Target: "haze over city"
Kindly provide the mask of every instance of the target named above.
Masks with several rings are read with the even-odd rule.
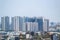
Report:
[[[60,0],[0,0],[0,17],[3,16],[11,16],[9,17],[14,16],[25,16],[32,17],[36,16],[37,17],[41,16],[50,20],[50,21],[59,22],[60,22]]]

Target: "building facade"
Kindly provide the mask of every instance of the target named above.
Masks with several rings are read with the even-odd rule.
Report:
[[[38,17],[37,19],[38,27],[38,31],[42,32],[43,30],[43,18],[42,17]]]
[[[49,28],[49,20],[48,19],[44,19],[43,26],[43,31],[47,32]]]
[[[26,32],[30,31],[28,32],[33,32],[31,31],[36,32],[38,31],[38,23],[36,22],[25,22],[24,24],[24,28],[26,31]]]
[[[21,17],[18,16],[14,16],[16,17],[12,17],[12,23],[11,21],[12,26],[11,29],[12,27],[13,31],[19,32],[20,23],[19,22],[19,18]]]
[[[9,17],[7,16],[3,17],[1,17],[1,27],[2,25],[1,29],[4,31],[9,31]]]

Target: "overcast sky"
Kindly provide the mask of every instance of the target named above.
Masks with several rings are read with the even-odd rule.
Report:
[[[0,17],[3,16],[11,16],[9,17],[14,16],[30,16],[28,17],[38,16],[36,17],[43,16],[45,18],[50,19],[48,20],[53,21],[60,22],[60,0],[0,0]]]

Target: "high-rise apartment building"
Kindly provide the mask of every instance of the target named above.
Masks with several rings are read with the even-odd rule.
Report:
[[[12,28],[14,31],[19,32],[20,23],[19,22],[20,17],[18,16],[14,16],[16,17],[12,17],[12,23],[11,21]]]
[[[37,19],[38,27],[38,31],[42,32],[43,30],[43,18],[42,17],[38,17]]]
[[[9,17],[7,16],[3,17],[1,17],[1,27],[2,25],[1,29],[4,31],[9,31]]]
[[[36,22],[25,22],[24,24],[24,28],[27,33],[28,31],[30,32],[34,31],[32,32],[37,32],[38,30],[38,23]]]
[[[48,19],[44,19],[43,26],[43,31],[47,32],[49,28],[49,20]]]
[[[32,24],[31,31],[36,32],[38,32],[38,23],[36,22],[32,22]]]
[[[19,31],[23,31],[24,26],[23,25],[24,21],[23,17],[20,17],[19,20]]]

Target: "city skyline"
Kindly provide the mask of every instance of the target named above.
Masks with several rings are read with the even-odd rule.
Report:
[[[15,32],[24,31],[24,32],[31,31],[35,31],[33,32],[42,31],[40,32],[44,31],[48,31],[49,23],[49,19],[46,19],[42,17],[23,17],[17,16],[11,17],[11,21],[11,23],[9,22],[10,20],[9,21],[10,18],[7,16],[3,17],[1,17],[1,25],[0,23],[1,27],[0,25],[1,30],[8,32],[9,31],[17,31]]]
[[[0,17],[3,16],[11,16],[9,17],[14,16],[26,16],[31,17],[36,16],[37,17],[41,16],[46,18],[50,20],[50,21],[59,22],[60,22],[60,17],[59,19],[60,15],[60,10],[59,12],[60,8],[60,0],[0,0]]]
[[[50,23],[49,21],[50,20],[42,17],[23,17],[17,16],[11,17],[11,22],[9,22],[10,20],[9,21],[10,17],[6,16],[2,16],[4,17],[1,17],[1,21],[0,26],[1,29],[0,30],[5,31],[18,31],[16,32],[21,31],[32,31],[36,32],[37,31],[41,31],[39,32],[46,31],[47,33],[48,29],[50,31],[59,31],[60,29],[60,23],[54,23],[52,22],[50,26],[49,22]],[[36,31],[34,31],[34,30],[35,30]]]

